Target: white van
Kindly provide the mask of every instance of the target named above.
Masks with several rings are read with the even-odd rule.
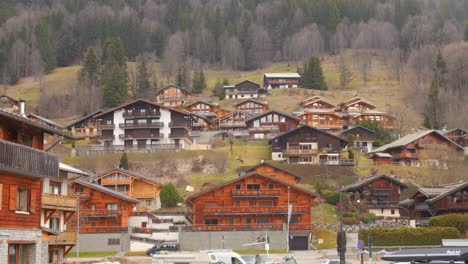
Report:
[[[247,264],[240,255],[235,252],[231,250],[212,250],[208,251],[202,251],[194,253],[172,253],[157,255],[153,255],[152,260],[152,264]]]

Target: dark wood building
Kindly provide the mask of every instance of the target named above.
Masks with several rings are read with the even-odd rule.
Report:
[[[458,128],[444,131],[446,130],[441,131],[445,136],[463,147],[467,148],[468,146],[468,133],[464,130]]]
[[[311,230],[312,226],[311,219],[311,206],[317,195],[313,192],[300,187],[289,180],[285,181],[285,176],[278,177],[257,172],[253,172],[222,184],[189,196],[185,201],[188,207],[187,216],[193,230],[220,230],[283,229],[287,221],[288,203],[292,205],[292,214],[289,226],[291,230],[302,229]]]
[[[156,96],[155,94],[156,102],[158,103],[165,106],[176,107],[180,107],[184,105],[187,101],[189,101],[195,97],[188,89],[181,87],[176,86],[171,84],[171,85],[167,86],[156,91]]]
[[[361,204],[361,210],[365,208],[379,216],[384,217],[400,217],[399,204],[402,191],[408,187],[394,177],[379,174],[375,174],[361,179],[343,188],[342,191],[346,193],[350,196],[351,201],[356,201],[359,197]]]
[[[409,211],[409,215],[413,225],[418,226],[423,226],[428,225],[429,219],[431,217],[451,213],[468,214],[468,181],[460,181],[460,182],[436,186],[430,187],[421,187],[408,199],[401,202],[400,205],[407,208]]]
[[[234,111],[213,120],[212,122],[212,126],[215,130],[219,130],[235,132],[240,136],[248,136],[248,132],[246,123],[246,119],[253,116],[253,114],[242,111]]]
[[[98,129],[95,122],[94,121],[93,117],[103,112],[104,111],[100,109],[79,119],[71,123],[65,127],[65,128],[69,130],[73,138],[78,139],[87,139],[85,140],[94,139],[100,135],[101,130]]]
[[[272,160],[284,161],[289,164],[314,164],[341,165],[340,152],[346,145],[347,141],[337,136],[315,128],[305,125],[301,125],[294,129],[269,140],[272,153]]]
[[[349,135],[352,135],[354,142],[354,147],[356,147],[363,151],[367,152],[371,152],[373,148],[372,149],[372,145],[375,140],[375,133],[374,131],[364,127],[360,126],[357,126],[350,128],[341,132],[341,136],[348,141]],[[348,148],[350,147],[349,145]]]
[[[243,111],[248,113],[255,114],[261,113],[266,111],[269,109],[268,102],[266,101],[259,101],[252,99],[247,99],[233,105],[239,111]]]
[[[299,118],[291,115],[274,110],[271,110],[266,112],[250,117],[246,119],[246,124],[248,128],[249,132],[249,137],[257,139],[268,139],[291,130],[295,128],[299,125]]]
[[[266,73],[264,74],[264,78],[263,87],[266,89],[273,89],[278,88],[282,89],[291,88],[298,88],[299,84],[300,75],[297,73]]]
[[[226,98],[227,99],[239,99],[254,98],[258,98],[262,96],[263,94],[259,84],[249,80],[246,80],[231,86],[225,86],[223,87],[225,92]]]
[[[189,112],[200,116],[203,116],[211,120],[217,117],[216,112],[216,111],[220,109],[219,103],[211,103],[200,100],[198,100],[184,106],[184,109]]]
[[[446,157],[441,157],[436,153],[443,149],[446,151],[452,151],[459,154],[462,159],[464,148],[435,130],[428,130],[426,131],[418,132],[407,135],[386,145],[380,147],[372,151],[371,156],[376,164],[376,160],[379,156],[375,154],[384,153],[392,155],[392,162],[396,162],[408,166],[440,167],[448,167],[446,162],[450,155]]]

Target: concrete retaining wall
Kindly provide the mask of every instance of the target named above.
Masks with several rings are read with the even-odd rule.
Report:
[[[124,251],[130,251],[130,233],[101,233],[91,234],[81,233],[79,235],[79,248],[80,252],[94,252],[117,251],[115,252]],[[119,245],[108,245],[109,239],[120,239]],[[72,250],[72,252],[76,252],[78,247],[76,245]]]
[[[267,235],[270,237],[270,250],[278,250],[286,248],[286,231],[283,230],[279,231],[209,231],[197,232],[181,231],[179,234],[179,241],[181,250],[188,251],[193,251],[213,249],[223,249],[223,236],[224,238],[224,248],[229,249],[264,249],[264,245],[244,246],[242,245],[252,243],[256,241],[257,237]]]

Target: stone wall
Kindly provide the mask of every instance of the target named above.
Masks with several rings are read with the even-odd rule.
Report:
[[[401,219],[379,219],[371,222],[370,227],[371,228],[381,228],[379,227],[385,228],[406,227],[410,227],[410,222],[409,220]],[[329,224],[318,224],[317,223],[316,228],[323,229],[327,229],[337,231],[339,227],[339,225]],[[359,229],[359,225],[344,225],[343,228],[347,233],[357,233]],[[361,228],[369,228],[368,224],[361,223],[360,229]]]
[[[79,248],[80,252],[95,252],[114,251],[118,252],[122,251],[126,252],[130,250],[130,233],[97,233],[93,234],[89,233],[79,233]],[[109,239],[120,239],[120,245],[108,245]],[[71,251],[77,253],[78,246],[77,244]]]
[[[21,229],[0,229],[0,263],[8,263],[8,241],[24,241],[33,242],[30,249],[30,264],[37,264],[41,263],[48,264],[48,256],[47,247],[45,247],[45,252],[43,252],[42,239],[42,234],[41,230]],[[44,255],[46,255],[46,259],[41,258]]]

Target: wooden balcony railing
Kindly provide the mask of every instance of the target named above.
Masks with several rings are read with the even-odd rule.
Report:
[[[367,201],[367,203],[366,203],[368,208],[373,208],[371,209],[380,208],[398,208],[399,206],[399,201]]]
[[[103,134],[99,135],[96,137],[98,141],[99,140],[114,140],[114,135],[101,135]]]
[[[280,196],[280,190],[244,190],[246,189],[242,190],[241,190],[236,189],[232,190],[232,196],[235,197],[276,197]]]
[[[47,194],[43,193],[42,196],[42,208],[53,209],[72,211],[76,211],[77,209],[77,201],[76,197],[68,196],[55,195],[51,194]]]
[[[3,140],[0,140],[0,170],[3,170],[15,173],[37,177],[58,177],[59,171],[59,162],[57,158],[43,151],[7,141]]]
[[[187,123],[183,122],[169,122],[169,127],[172,128],[183,128],[188,129],[188,127],[189,127]]]
[[[277,126],[264,126],[260,127],[252,127],[248,129],[251,131],[260,131],[258,132],[265,131],[279,131],[279,127]]]
[[[186,97],[182,95],[178,96],[159,96],[158,95],[157,100],[161,102],[178,101],[183,100],[181,101],[187,100],[187,97]]]
[[[446,208],[449,209],[463,209],[468,210],[468,201],[463,201],[465,202],[455,202],[447,203]],[[465,195],[465,200],[467,200],[468,198],[468,196]]]
[[[130,178],[105,178],[105,177],[101,179],[101,185],[130,185],[132,182]]]
[[[98,124],[97,127],[98,129],[103,130],[111,130],[115,128],[115,125],[113,124]]]
[[[153,192],[146,192],[134,191],[134,193],[132,197],[137,198],[155,198],[156,196],[157,195]]]
[[[124,233],[129,231],[128,227],[122,226],[98,226],[92,227],[80,226],[80,234],[83,233]]]
[[[227,122],[225,123],[221,123],[220,122],[219,127],[246,127],[246,123],[244,122]]]
[[[85,128],[76,128],[71,131],[74,138],[80,138],[91,137],[95,137],[101,135],[101,132],[98,130],[97,129],[93,130],[90,131],[89,129]]]
[[[222,225],[199,225],[185,226],[183,229],[187,231],[213,231],[236,230],[282,230],[286,228],[286,224],[280,223],[275,223],[273,224],[244,224]],[[314,229],[314,224],[290,224],[288,229],[295,230],[310,230]]]
[[[121,214],[120,210],[116,210],[98,209],[94,210],[90,209],[84,209],[80,210],[80,217],[87,217],[91,218],[96,217],[113,217],[118,216]]]
[[[273,214],[287,214],[288,210],[287,206],[267,207],[258,207],[255,206],[251,207],[213,207],[203,208],[202,210],[204,214],[226,215],[233,214],[242,214],[246,215],[251,214],[266,214],[264,215]],[[292,208],[292,214],[302,214],[310,212],[310,208],[303,206],[296,206]]]
[[[136,135],[130,134],[121,134],[119,135],[119,139],[155,139],[159,139],[164,137],[164,134],[160,133],[144,133],[140,134],[134,134]]]
[[[184,133],[170,133],[169,136],[169,138],[188,138],[189,136],[188,134]]]
[[[144,128],[162,128],[164,127],[164,123],[162,122],[152,122],[150,123],[123,123],[119,124],[119,128],[123,129],[127,129]]]
[[[418,211],[429,211],[431,210],[428,204],[424,203],[419,203],[421,204],[416,204],[415,206],[415,210]]]
[[[76,244],[76,231],[67,230],[62,232],[61,232],[57,235],[49,235],[49,245],[72,245]]]
[[[372,194],[376,196],[388,196],[392,194],[392,189],[374,189],[373,191],[372,189]]]
[[[289,155],[314,155],[318,154],[318,150],[316,149],[288,149],[284,151],[284,154]]]
[[[162,114],[161,113],[160,111],[147,111],[143,112],[137,111],[133,111],[131,112],[124,112],[123,115],[124,118],[128,118],[143,117],[158,117]]]

